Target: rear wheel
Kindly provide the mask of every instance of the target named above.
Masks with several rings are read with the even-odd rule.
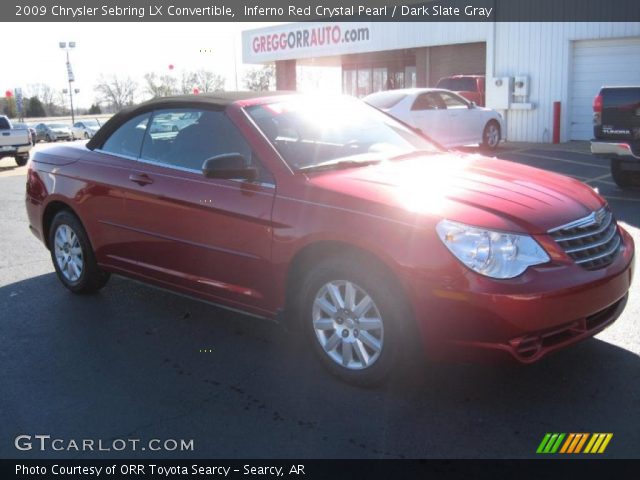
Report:
[[[86,233],[78,218],[69,211],[63,210],[55,215],[49,229],[49,247],[53,263],[58,277],[65,287],[75,293],[92,293],[97,291],[105,285],[109,278],[109,274],[99,269],[91,246]]]
[[[490,120],[485,126],[482,136],[482,148],[489,150],[494,150],[498,147],[501,137],[501,133],[499,124],[494,120]]]
[[[304,324],[305,335],[323,364],[335,375],[348,382],[364,386],[377,384],[386,378],[400,363],[400,348],[408,310],[383,270],[345,256],[337,256],[325,260],[312,269],[305,279],[301,290],[299,314]]]
[[[625,161],[618,159],[611,159],[611,174],[614,181],[619,187],[623,188],[640,187],[640,171],[636,170],[625,169]]]
[[[16,164],[19,166],[23,166],[27,164],[29,157],[28,153],[23,155],[17,155],[14,157],[15,159]]]

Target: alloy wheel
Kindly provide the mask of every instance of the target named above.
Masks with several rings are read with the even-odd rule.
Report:
[[[54,251],[57,264],[62,275],[70,282],[77,282],[82,274],[84,262],[82,249],[77,235],[70,226],[63,224],[58,226],[54,238]]]
[[[500,132],[498,127],[495,123],[491,123],[486,126],[484,136],[485,144],[491,148],[494,148],[498,144],[500,137]]]
[[[384,336],[384,327],[382,315],[372,298],[364,289],[352,282],[344,280],[335,280],[327,283],[321,287],[314,298],[312,314],[313,328],[317,339],[327,356],[331,358],[335,363],[350,370],[361,370],[372,366],[379,358],[383,348]]]

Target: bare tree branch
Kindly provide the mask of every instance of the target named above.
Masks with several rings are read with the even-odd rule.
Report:
[[[137,83],[129,77],[124,78],[120,78],[114,75],[109,76],[101,76],[94,88],[101,101],[110,105],[117,111],[129,105],[133,104],[135,93],[137,89]]]
[[[265,65],[259,68],[255,68],[247,72],[244,76],[244,81],[245,85],[249,90],[256,91],[265,91],[270,90],[274,80],[275,74],[275,69],[273,65]]]

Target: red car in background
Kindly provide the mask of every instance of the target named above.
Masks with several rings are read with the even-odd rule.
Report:
[[[467,100],[475,102],[476,105],[483,107],[485,106],[485,75],[455,75],[443,78],[438,81],[436,88],[451,90],[467,99]]]
[[[634,247],[631,237],[616,222],[604,199],[588,186],[576,180],[514,163],[444,151],[400,122],[355,99],[261,94],[245,92],[155,99],[119,113],[106,123],[86,145],[64,145],[36,152],[29,165],[26,202],[31,231],[49,248],[56,272],[63,285],[75,293],[93,292],[103,287],[113,272],[265,318],[283,319],[305,331],[305,339],[332,372],[357,384],[374,384],[401,367],[410,340],[419,337],[430,355],[445,356],[463,352],[497,353],[524,363],[593,335],[612,323],[623,311],[632,279]],[[153,127],[176,119],[176,129]]]

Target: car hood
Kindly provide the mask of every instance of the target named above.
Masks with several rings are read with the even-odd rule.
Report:
[[[444,218],[472,225],[507,231],[539,234],[587,215],[605,204],[604,200],[590,187],[574,179],[512,162],[474,155],[463,155],[449,152],[416,156],[409,159],[384,161],[370,166],[312,173],[308,174],[308,180],[323,203],[338,203],[338,207],[351,209],[415,224],[428,223]]]

